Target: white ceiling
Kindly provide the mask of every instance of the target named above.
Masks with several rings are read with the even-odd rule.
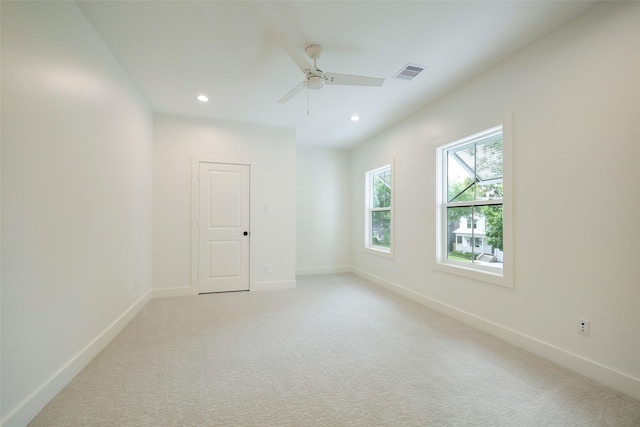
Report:
[[[155,112],[296,128],[298,144],[347,149],[387,128],[579,14],[594,4],[589,1],[299,1],[292,2],[273,1],[77,1],[78,5]],[[283,105],[275,102],[302,80],[303,75],[277,42],[276,34],[283,34],[302,50],[310,43],[322,44],[325,49],[317,64],[325,71],[387,78],[382,88],[331,86],[309,93],[310,114],[307,116],[307,97],[305,92]],[[407,62],[430,67],[411,82],[392,78]],[[204,105],[194,98],[201,93],[207,94],[211,100]],[[348,119],[353,114],[361,115],[361,121],[353,123]]]

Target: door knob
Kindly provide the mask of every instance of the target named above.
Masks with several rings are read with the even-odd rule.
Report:
[[[246,231],[244,231],[243,234],[245,236],[247,236],[249,233]]]

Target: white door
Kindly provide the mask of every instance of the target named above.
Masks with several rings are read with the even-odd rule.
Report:
[[[209,163],[200,163],[199,170],[198,272],[198,292],[201,293],[249,290],[249,231],[250,165],[240,165]]]

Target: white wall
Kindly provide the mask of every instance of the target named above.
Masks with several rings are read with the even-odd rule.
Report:
[[[637,267],[640,204],[640,3],[616,3],[599,4],[594,10],[540,41],[351,152],[352,174],[353,264],[356,272],[389,287],[640,398],[640,271]],[[509,289],[435,271],[435,146],[498,124],[503,116],[512,113],[513,121],[515,287]],[[363,252],[364,172],[387,162],[395,157],[396,199],[395,221],[396,255],[393,261]],[[576,318],[591,320],[591,337],[584,337],[577,333]]]
[[[350,193],[350,152],[345,150],[298,147],[297,152],[297,231],[296,235],[297,245],[297,274],[313,274],[343,272],[350,271],[351,242],[350,212],[351,208]]]
[[[1,44],[2,54],[2,311],[2,387],[1,418],[6,425],[25,425],[109,340],[151,296],[151,245],[152,115],[111,55],[73,2],[2,2]]]
[[[202,161],[247,164],[251,165],[251,213],[250,290],[295,286],[295,181],[296,161],[295,130],[289,129],[229,122],[156,115],[154,121],[153,257],[153,284],[155,294],[161,296],[193,294],[198,290],[191,288],[192,184],[192,161]],[[264,264],[269,264],[269,273],[264,272]],[[265,213],[265,206],[269,207],[270,213]]]

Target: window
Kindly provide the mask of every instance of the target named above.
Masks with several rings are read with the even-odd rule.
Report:
[[[510,239],[510,232],[505,227],[505,152],[510,152],[510,146],[505,150],[505,139],[502,125],[437,148],[438,169],[438,201],[437,228],[438,242],[436,268],[490,282],[509,286],[511,254],[504,247],[511,248],[509,239],[505,240],[505,231]],[[505,261],[509,261],[507,269],[509,278],[505,276]],[[465,235],[465,244],[461,244],[460,234]]]
[[[457,244],[462,244],[462,236],[457,236]]]
[[[367,191],[366,192],[366,236],[365,247],[373,253],[390,255],[392,252],[392,202],[393,198],[392,181],[392,169],[390,164],[381,168],[371,171],[366,174]]]

